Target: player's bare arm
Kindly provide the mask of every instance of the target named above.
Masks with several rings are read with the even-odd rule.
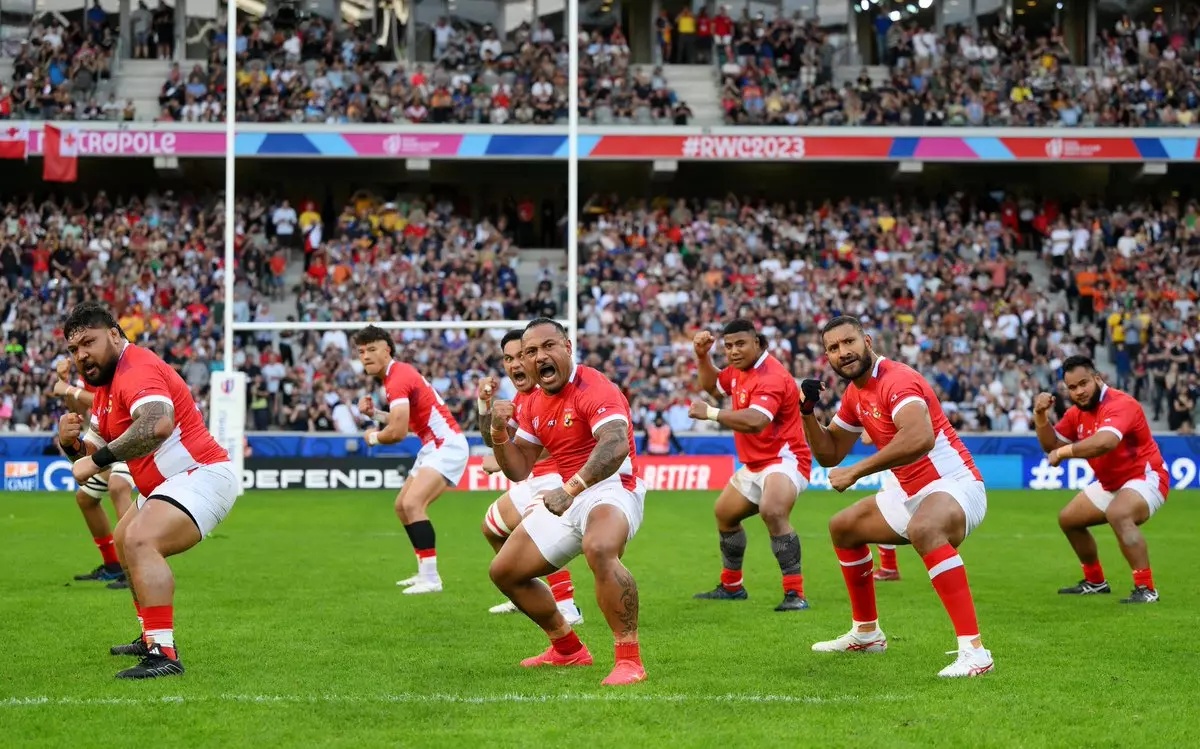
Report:
[[[510,481],[523,481],[529,476],[543,450],[542,446],[527,441],[519,436],[514,437],[509,434],[508,422],[513,418],[514,406],[512,401],[502,401],[493,402],[492,413],[492,428],[490,433],[494,455],[501,470]]]
[[[410,408],[407,402],[393,406],[387,413],[387,420],[382,429],[368,432],[365,438],[369,445],[381,444],[386,445],[395,444],[402,441],[408,436],[409,428],[409,412]]]
[[[1047,462],[1053,466],[1057,466],[1065,460],[1071,458],[1089,459],[1103,455],[1117,448],[1120,443],[1121,439],[1116,432],[1108,429],[1101,429],[1091,436],[1081,441],[1063,445],[1049,451],[1047,455]]]
[[[1050,420],[1050,415],[1054,402],[1053,394],[1042,392],[1035,399],[1033,411],[1033,419],[1038,440],[1043,452],[1050,453],[1063,445],[1068,441],[1055,430]]]
[[[710,420],[736,432],[750,434],[758,434],[765,430],[771,423],[771,419],[765,412],[752,408],[736,410],[728,409],[719,409],[702,401],[694,401],[689,408],[689,417],[698,420]]]
[[[602,425],[594,434],[597,443],[594,447],[587,461],[577,474],[566,482],[562,488],[556,489],[546,494],[543,499],[545,506],[551,513],[560,516],[569,509],[575,497],[584,490],[615,474],[629,456],[628,425],[622,419]]]
[[[150,455],[171,435],[175,428],[175,411],[172,403],[156,400],[141,405],[131,413],[132,423],[121,436],[86,456],[74,461],[72,470],[75,480],[82,483],[115,462],[125,462]]]
[[[836,424],[822,425],[814,413],[825,385],[820,379],[804,379],[800,386],[800,408],[802,425],[806,439],[814,456],[820,465],[830,467],[839,465],[859,438],[860,433],[843,429]]]
[[[147,456],[154,452],[171,435],[176,425],[174,405],[163,401],[151,401],[140,406],[131,413],[133,421],[126,431],[106,446],[114,461],[127,461]]]
[[[892,419],[897,431],[895,438],[885,447],[863,460],[851,466],[836,468],[830,471],[829,476],[831,487],[840,492],[850,487],[860,478],[898,467],[912,464],[929,453],[934,447],[935,437],[927,406],[922,402],[911,402],[901,407]]]
[[[719,372],[711,360],[710,351],[715,341],[714,335],[710,331],[704,330],[699,332],[694,336],[693,343],[698,365],[698,380],[701,388],[715,398],[722,397],[718,385]]]

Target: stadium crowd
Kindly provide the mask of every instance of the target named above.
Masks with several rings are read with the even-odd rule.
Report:
[[[118,103],[110,87],[116,43],[114,31],[108,24],[82,26],[76,23],[63,23],[52,17],[48,23],[34,25],[12,59],[13,72],[11,81],[0,81],[0,119],[69,120],[133,120],[137,114],[131,102]]]
[[[824,407],[835,405],[841,387],[825,365],[817,333],[823,322],[843,312],[867,319],[879,352],[917,367],[936,387],[953,422],[965,431],[1031,431],[1032,399],[1041,390],[1056,391],[1061,361],[1077,352],[1096,356],[1115,385],[1131,391],[1174,431],[1191,431],[1200,415],[1200,327],[1195,310],[1200,291],[1200,211],[1195,204],[1076,205],[1008,198],[998,204],[953,197],[928,205],[902,199],[798,206],[745,201],[731,196],[711,201],[591,199],[581,233],[580,357],[624,384],[639,423],[661,414],[675,431],[706,427],[687,418],[688,400],[698,396],[691,339],[700,324],[714,325],[740,315],[758,322],[771,350],[798,378],[821,377],[830,382]],[[1036,261],[1018,259],[1021,249],[1036,250]]]
[[[1189,22],[1170,30],[1160,14],[1150,24],[1124,21],[1112,29],[1102,29],[1093,43],[1094,68],[1075,64],[1060,29],[1036,35],[1019,26],[1008,32],[1001,27],[983,28],[978,34],[961,27],[950,27],[940,34],[911,22],[891,23],[884,15],[876,25],[876,46],[888,71],[881,79],[864,68],[856,80],[839,85],[834,82],[825,32],[812,22],[779,17],[770,22],[747,15],[732,25],[723,15],[713,20],[732,30],[727,44],[714,44],[722,76],[721,101],[727,124],[764,125],[1155,127],[1186,127],[1196,123],[1200,102],[1196,81],[1197,46]]]
[[[367,26],[353,26],[338,35],[326,20],[314,16],[285,31],[274,28],[268,19],[241,25],[236,42],[238,61],[238,120],[259,122],[366,123],[552,124],[567,118],[566,45],[542,24],[535,30],[524,24],[510,39],[501,39],[494,28],[486,27],[480,32],[458,29],[443,18],[433,27],[434,61],[408,70],[404,64],[385,63],[385,54]]]
[[[210,371],[221,363],[223,205],[213,195],[201,200],[169,193],[125,200],[100,193],[87,202],[0,201],[0,326],[5,350],[0,358],[0,430],[52,430],[64,405],[51,394],[54,361],[64,352],[56,328],[74,302],[96,295],[112,305],[128,337],[159,352],[179,370],[205,408]],[[536,289],[523,297],[518,288],[516,240],[534,244],[533,202],[524,198],[501,207],[497,216],[476,221],[463,219],[451,201],[423,197],[382,202],[364,192],[357,195],[327,227],[311,203],[294,208],[288,201],[253,197],[238,199],[238,265],[232,317],[239,322],[381,320],[497,320],[559,315],[564,306],[562,269],[544,262],[535,272]],[[241,336],[236,347],[236,365],[251,376],[250,423],[256,428],[357,432],[364,423],[355,406],[366,386],[345,332],[301,333],[288,331]],[[472,421],[477,377],[498,368],[497,343],[504,329],[469,336],[462,331],[405,333],[400,336],[407,361],[418,363],[462,420]],[[555,225],[549,206],[542,206],[552,238]]]
[[[630,49],[619,24],[606,31],[594,31],[589,35],[581,33],[580,46],[581,51],[579,93],[580,122],[599,125],[618,124],[652,125],[657,124],[687,125],[692,115],[687,103],[679,99],[665,78],[661,64],[649,71],[630,65]]]
[[[207,388],[211,362],[219,361],[223,307],[222,287],[223,221],[220,201],[213,196],[176,195],[170,191],[123,199],[101,191],[87,198],[40,202],[24,197],[0,196],[0,326],[4,348],[0,360],[0,431],[16,429],[50,430],[55,427],[64,405],[51,395],[55,362],[65,351],[57,328],[73,305],[88,298],[100,298],[112,306],[128,336],[151,347],[177,368],[194,388]]]

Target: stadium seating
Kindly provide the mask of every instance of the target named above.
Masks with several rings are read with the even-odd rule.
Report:
[[[551,124],[564,121],[567,113],[565,44],[546,41],[502,42],[488,31],[481,40],[472,33],[456,34],[435,51],[435,62],[408,69],[402,64],[386,62],[366,26],[349,28],[343,32],[343,45],[335,52],[335,36],[324,21],[316,17],[303,23],[294,35],[264,34],[261,27],[244,26],[238,38],[239,104],[238,117],[240,121],[334,123],[347,122],[429,124]]]
[[[1176,204],[1088,207],[1012,200],[997,204],[982,198],[975,204],[946,199],[933,207],[879,201],[827,203],[795,211],[783,205],[722,200],[608,203],[593,197],[592,221],[581,229],[580,349],[582,358],[626,384],[636,420],[661,411],[677,431],[694,427],[686,415],[689,397],[697,397],[691,342],[698,320],[725,320],[740,315],[755,319],[769,339],[771,349],[799,378],[827,374],[816,330],[835,314],[853,314],[870,319],[879,351],[917,367],[938,390],[953,421],[965,431],[1030,431],[1032,396],[1056,386],[1059,363],[1074,352],[1088,354],[1117,375],[1115,384],[1139,396],[1158,427],[1189,431],[1200,416],[1200,328],[1196,317],[1200,270],[1194,255],[1181,260],[1173,248],[1196,246],[1197,206]],[[826,406],[837,402],[837,383],[832,382]]]
[[[687,125],[693,116],[687,103],[679,98],[668,84],[662,66],[649,69],[629,64],[630,50],[618,26],[606,36],[598,31],[581,39],[580,82],[580,121],[585,124]]]
[[[65,310],[94,289],[113,307],[129,337],[153,348],[179,369],[206,409],[210,366],[221,357],[221,231],[215,196],[148,195],[116,206],[102,193],[87,206],[65,203],[40,207],[0,195],[0,317],[4,351],[0,356],[0,431],[50,429],[63,404],[49,395],[53,363],[64,349],[55,329]],[[240,200],[237,281],[233,312],[236,321],[331,320],[487,320],[559,315],[564,306],[563,251],[517,250],[511,225],[533,242],[520,223],[505,216],[476,222],[457,217],[451,203],[422,197],[384,203],[360,192],[328,228],[308,205],[291,211],[296,234],[281,233],[278,227],[289,223],[289,206],[250,196]],[[270,410],[251,409],[257,427],[310,429],[334,429],[334,422],[320,417],[334,404],[323,404],[325,396],[340,395],[352,403],[365,392],[348,358],[348,339],[340,333],[320,335],[263,334],[242,339],[237,349],[238,365],[265,388]],[[473,419],[474,382],[494,361],[500,330],[483,335],[410,333],[403,336],[407,360],[429,364],[430,379],[450,381],[441,391],[462,419]],[[37,317],[23,313],[32,298],[42,306]]]

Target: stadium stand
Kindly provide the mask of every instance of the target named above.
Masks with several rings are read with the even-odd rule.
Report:
[[[353,26],[336,33],[325,20],[315,17],[298,25],[295,31],[271,33],[269,24],[243,25],[237,41],[239,65],[239,121],[336,123],[347,122],[429,124],[552,124],[566,121],[566,46],[549,35],[526,34],[523,42],[500,41],[493,29],[439,36],[433,63],[418,63],[410,70],[403,64],[388,62],[366,26]]]
[[[1196,204],[1060,205],[1054,201],[943,198],[935,203],[845,200],[803,207],[727,198],[712,200],[590,201],[581,233],[580,356],[625,384],[637,421],[661,412],[675,432],[704,427],[687,418],[688,399],[697,397],[691,341],[697,319],[723,320],[742,315],[758,321],[774,352],[798,378],[822,376],[831,382],[825,406],[838,402],[838,386],[825,367],[816,332],[823,322],[842,312],[869,318],[880,351],[918,368],[935,386],[956,426],[965,431],[1030,432],[1032,396],[1056,387],[1059,364],[1070,354],[1086,353],[1117,375],[1114,384],[1138,396],[1159,426],[1189,433],[1198,418],[1200,331],[1196,313],[1200,290],[1200,211]]]
[[[998,26],[967,27],[949,24],[939,33],[911,18],[892,22],[880,12],[874,40],[860,40],[859,49],[877,64],[853,66],[828,30],[813,21],[781,14],[770,19],[745,13],[733,20],[721,7],[715,17],[665,14],[659,17],[655,61],[671,63],[665,73],[674,81],[686,81],[696,124],[772,125],[1135,127],[1188,127],[1196,122],[1200,101],[1192,78],[1197,51],[1194,19],[1183,13],[1172,27],[1159,12],[1139,24],[1129,21],[1098,30],[1088,49],[1072,51],[1062,31],[1054,26],[1044,32]]]
[[[661,65],[650,70],[630,65],[630,49],[618,25],[605,34],[600,31],[581,36],[580,85],[580,123],[601,125],[618,124],[635,124],[642,125],[661,124],[687,125],[693,116],[691,110],[669,85]]]
[[[113,306],[128,337],[155,349],[179,370],[205,408],[211,363],[219,363],[223,306],[220,283],[223,222],[218,198],[167,193],[118,202],[101,193],[87,204],[0,198],[0,308],[5,349],[0,360],[0,431],[51,430],[63,404],[49,394],[54,361],[62,352],[55,328],[71,305],[94,291]],[[534,239],[516,203],[502,215],[474,221],[458,216],[453,202],[423,196],[381,201],[361,191],[326,228],[315,207],[251,196],[239,200],[237,284],[233,309],[235,321],[305,320],[496,320],[558,315],[565,306],[562,251],[517,250],[514,239]],[[237,366],[251,375],[251,422],[257,427],[326,431],[346,423],[333,397],[353,406],[364,391],[344,333],[319,334],[259,334],[239,340]],[[431,377],[447,399],[462,418],[473,418],[475,380],[493,366],[500,330],[482,335],[411,333],[402,338],[408,360],[430,365]],[[40,307],[37,316],[23,314],[32,299]],[[267,394],[266,405],[256,397],[254,387]]]

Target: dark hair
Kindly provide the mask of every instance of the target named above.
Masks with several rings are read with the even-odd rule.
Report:
[[[545,317],[538,317],[528,323],[522,334],[526,333],[536,327],[543,325],[550,325],[564,338],[569,338],[566,328],[557,321],[551,318]]]
[[[753,333],[761,349],[766,350],[768,344],[765,336],[759,333],[756,326],[751,320],[744,318],[736,318],[725,325],[722,331],[722,336],[726,336],[738,333]]]
[[[846,315],[842,315],[833,318],[824,325],[821,329],[821,336],[823,340],[826,334],[832,330],[842,326],[849,325],[856,329],[859,333],[865,335],[865,331],[859,319],[855,317]]]
[[[511,342],[515,341],[520,342],[523,336],[523,330],[514,329],[505,333],[501,341],[501,348],[502,350]]]
[[[1062,369],[1064,374],[1081,367],[1085,368],[1094,374],[1096,371],[1094,363],[1092,359],[1083,355],[1074,355],[1069,357],[1063,362]]]
[[[387,344],[390,353],[394,358],[396,351],[395,341],[389,333],[380,327],[372,325],[369,325],[356,333],[354,337],[354,342],[356,346],[361,346],[376,342],[383,342]]]
[[[72,309],[63,326],[63,337],[68,340],[80,331],[87,329],[115,329],[125,336],[117,320],[107,305],[99,302],[90,301],[80,303]]]

